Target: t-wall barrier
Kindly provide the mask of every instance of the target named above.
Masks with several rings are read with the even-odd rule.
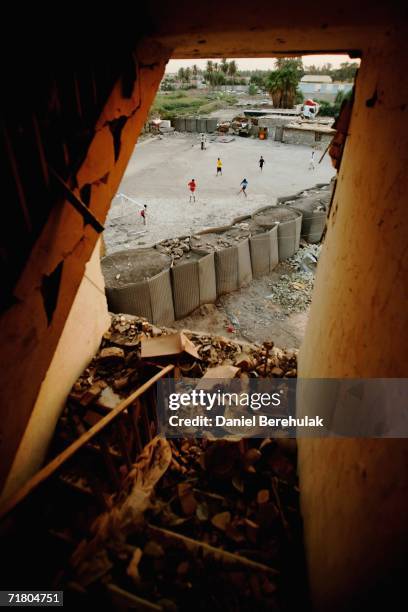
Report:
[[[109,310],[116,313],[126,313],[145,317],[154,324],[158,324],[169,325],[175,321],[170,273],[170,269],[166,269],[151,278],[120,287],[116,288],[112,288],[106,287],[106,292]]]
[[[225,248],[214,250],[210,247],[192,248],[190,252],[191,261],[183,261],[170,268],[166,268],[150,278],[127,284],[121,287],[105,287],[110,312],[131,314],[145,317],[154,324],[171,325],[175,319],[183,318],[204,304],[215,302],[218,296],[234,291],[251,282],[253,277],[257,278],[270,273],[279,262],[290,257],[298,250],[301,233],[310,242],[316,242],[320,239],[327,213],[320,211],[306,214],[302,224],[302,211],[289,207],[295,218],[276,222],[265,219],[260,226],[264,230]],[[257,210],[251,215],[242,216],[234,220],[234,224],[253,219],[262,212],[273,211],[274,207],[268,206]],[[197,234],[201,236],[215,233],[222,234],[235,226],[229,225],[205,230]],[[137,261],[137,249],[131,255]]]
[[[214,252],[203,256],[193,261],[182,263],[173,267],[171,270],[174,310],[176,319],[183,318],[205,303],[210,303],[215,301],[217,296],[216,291],[216,280],[214,262]],[[194,255],[199,255],[196,251]]]
[[[302,213],[301,237],[310,243],[318,243],[322,238],[327,218],[327,212],[316,210],[310,212],[308,211],[298,211]],[[295,209],[292,206],[290,208]]]
[[[279,261],[282,261],[292,256],[299,248],[300,239],[302,223],[302,214],[298,211],[291,209],[299,215],[296,218],[285,221],[279,223],[278,228],[278,241]]]
[[[253,278],[258,278],[268,274],[275,268],[279,261],[278,246],[278,238],[277,234],[278,230],[278,226],[277,225],[263,233],[251,236],[249,240]]]

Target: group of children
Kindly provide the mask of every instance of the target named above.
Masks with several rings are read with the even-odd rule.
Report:
[[[193,177],[187,186],[190,191],[190,195],[189,200],[195,202],[195,193],[197,186],[196,180]],[[247,196],[246,190],[248,185],[248,181],[245,177],[240,184],[240,189],[238,195],[242,192],[246,198]],[[222,177],[222,168],[223,166],[222,161],[218,156],[216,164],[216,177],[221,174]],[[261,172],[262,172],[265,161],[262,155],[258,161]]]
[[[193,178],[187,185],[190,192],[189,202],[196,202],[195,194],[197,187],[197,181]],[[245,177],[240,184],[240,189],[238,195],[242,192],[245,197],[247,197],[246,189],[248,185],[248,181]],[[222,177],[222,170],[223,166],[222,161],[218,156],[216,164],[216,177],[221,174]],[[145,204],[143,209],[140,212],[144,225],[146,225],[147,209],[147,205]],[[315,161],[314,156],[316,152],[312,151],[311,160],[310,159],[309,169],[315,169]],[[200,135],[201,147],[202,151],[205,147],[205,134]],[[265,161],[262,155],[261,156],[258,163],[261,171],[262,172]]]

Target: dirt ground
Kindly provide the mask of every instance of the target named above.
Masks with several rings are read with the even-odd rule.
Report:
[[[276,197],[290,195],[319,183],[329,182],[334,172],[327,155],[314,171],[308,169],[311,147],[290,145],[272,141],[238,137],[229,143],[208,142],[206,150],[201,152],[197,134],[176,134],[147,139],[136,147],[118,191],[131,198],[134,202],[114,198],[104,234],[107,254],[126,249],[148,246],[166,238],[195,233],[202,229],[230,223],[234,217],[252,212],[259,207],[276,203]],[[189,203],[189,193],[187,184],[194,177],[198,185],[195,203]],[[247,198],[238,194],[240,183],[244,177],[248,180]],[[219,155],[223,162],[223,175],[216,177],[216,160]],[[139,210],[147,203],[147,226],[143,225]],[[262,174],[258,166],[260,154],[266,159]]]
[[[311,148],[238,137],[230,143],[209,142],[206,151],[200,151],[197,135],[176,133],[170,136],[145,140],[135,150],[119,190],[136,202],[125,201],[118,197],[114,199],[105,230],[105,241],[108,254],[135,248],[148,247],[159,241],[184,235],[192,235],[205,228],[229,224],[234,217],[250,213],[258,208],[275,203],[277,197],[288,196],[312,187],[318,183],[328,183],[334,174],[329,160],[326,156],[314,172],[308,169]],[[205,305],[189,316],[174,323],[175,328],[206,332],[252,342],[273,341],[277,347],[300,348],[307,321],[313,279],[304,283],[296,277],[296,270],[288,261],[278,265],[271,275],[255,280],[248,286],[219,298],[216,304]],[[274,290],[282,284],[286,284],[283,297],[301,295],[304,299],[301,308],[285,308]],[[195,177],[198,186],[196,203],[190,203],[187,182]],[[249,180],[248,197],[238,196],[239,184],[243,177]],[[215,177],[215,163],[219,155],[223,162],[223,176]],[[147,226],[143,225],[139,212],[144,203],[148,205]],[[262,174],[257,163],[261,154],[266,162]],[[320,192],[309,192],[312,199],[320,197]]]
[[[249,285],[238,290],[220,297],[215,304],[208,304],[203,306],[186,318],[177,321],[171,325],[177,329],[187,329],[195,331],[202,331],[243,341],[261,344],[265,341],[273,341],[277,347],[299,348],[303,338],[308,317],[309,307],[299,312],[288,313],[272,296],[272,287],[284,274],[290,276],[294,271],[287,263],[280,263],[271,274],[260,279],[254,279]]]

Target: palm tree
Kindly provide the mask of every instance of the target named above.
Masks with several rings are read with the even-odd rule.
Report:
[[[224,74],[225,75],[227,75],[229,68],[229,64],[226,58],[222,58],[220,66],[221,70]]]
[[[233,77],[237,74],[238,70],[235,60],[230,61],[228,67],[228,72],[229,76]]]
[[[231,60],[229,64],[228,65],[228,72],[229,76],[232,78],[232,82],[235,86],[235,77],[238,71],[238,68],[237,63],[235,60]]]
[[[280,108],[292,108],[295,102],[298,83],[300,79],[302,64],[301,60],[289,58],[281,58],[276,61],[276,69],[269,73],[265,81],[265,86],[272,98],[274,106]]]
[[[180,68],[178,71],[178,77],[181,82],[184,82],[185,78],[185,72],[184,68]]]
[[[209,60],[207,62],[206,71],[208,74],[212,73],[214,69],[213,61]]]
[[[192,67],[192,74],[194,79],[197,79],[199,73],[199,69],[197,65],[195,63]]]
[[[191,76],[191,68],[189,67],[188,66],[185,70],[184,75],[185,73],[185,80],[188,84],[190,82]]]

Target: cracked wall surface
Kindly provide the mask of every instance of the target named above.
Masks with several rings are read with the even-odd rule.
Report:
[[[85,136],[76,140],[86,143],[84,149],[77,145],[80,164],[71,163],[70,167],[56,166],[55,159],[48,160],[66,187],[62,188],[60,182],[50,182],[49,200],[54,199],[48,218],[34,243],[20,276],[12,291],[12,298],[0,317],[0,332],[3,354],[8,356],[0,372],[0,403],[3,409],[0,424],[0,485],[4,481],[28,421],[37,396],[84,273],[86,263],[90,258],[100,234],[69,201],[74,199],[94,217],[98,224],[103,224],[112,198],[116,191],[163,74],[170,53],[158,44],[140,42],[130,54],[125,78],[119,70],[95,124],[80,122]],[[93,321],[93,304],[91,299],[83,317]],[[84,90],[89,83],[84,79],[81,84]],[[101,89],[102,83],[96,83]]]
[[[94,24],[84,33],[77,22],[64,43],[69,51],[69,60],[60,60],[61,36],[59,27],[46,32],[44,53],[38,54],[42,34],[35,29],[31,47],[23,36],[13,52],[19,55],[20,65],[5,61],[7,94],[4,98],[2,164],[9,219],[0,250],[2,281],[0,335],[4,363],[0,371],[0,438],[1,484],[8,473],[89,260],[99,236],[95,228],[104,221],[111,200],[120,181],[170,55],[177,58],[249,57],[348,51],[362,59],[349,135],[342,162],[324,250],[320,259],[314,302],[300,361],[300,375],[310,377],[407,376],[407,313],[406,212],[408,135],[406,82],[402,76],[408,59],[406,7],[401,3],[343,2],[339,4],[292,2],[290,6],[263,0],[195,3],[158,1],[133,8],[125,17],[112,10],[103,29]],[[403,566],[402,554],[407,542],[407,441],[304,440],[300,446],[299,463],[309,571],[315,606],[323,610],[353,610],[363,590],[378,599],[378,593]],[[85,207],[89,214],[86,224],[79,211]],[[92,316],[92,302],[84,308]]]
[[[371,48],[367,52],[358,75],[355,103],[328,224],[328,230],[319,261],[309,321],[299,358],[299,376],[311,378],[388,378],[408,376],[408,354],[406,348],[408,333],[408,220],[406,207],[408,186],[408,129],[407,112],[408,88],[406,80],[397,87],[399,67],[408,61],[408,45],[401,32],[380,49]],[[302,505],[311,585],[317,610],[367,610],[372,602],[385,609],[396,609],[391,602],[404,596],[408,539],[408,441],[404,439],[304,439],[299,441],[299,463]]]

